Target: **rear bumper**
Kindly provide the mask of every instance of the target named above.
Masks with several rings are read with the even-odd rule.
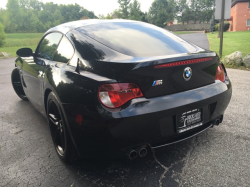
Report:
[[[118,153],[128,149],[128,148],[144,144],[147,144],[154,148],[160,147],[169,144],[180,141],[199,133],[211,126],[211,121],[224,114],[224,112],[229,103],[232,92],[231,83],[227,84],[217,81],[215,83],[210,85],[184,92],[150,99],[142,98],[134,99],[118,110],[112,110],[99,105],[98,107],[94,106],[83,106],[68,104],[64,104],[64,109],[69,125],[72,137],[79,152],[82,156],[92,157],[92,155],[97,153],[103,156],[110,152],[116,151]],[[176,115],[190,110],[202,108],[203,112],[203,125],[196,128],[180,134],[177,133],[176,126]],[[84,120],[83,124],[79,125],[75,123],[74,119],[77,114],[82,114]]]

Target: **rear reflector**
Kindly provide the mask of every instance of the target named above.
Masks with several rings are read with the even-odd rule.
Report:
[[[99,99],[104,106],[111,108],[116,108],[121,106],[130,100],[134,98],[141,97],[143,97],[143,95],[140,89],[136,84],[130,83],[115,83],[113,84],[106,84],[101,86],[98,93]]]
[[[223,67],[221,66],[223,65],[219,65],[217,69],[216,74],[215,80],[219,80],[223,82],[225,82],[225,72]]]
[[[160,68],[169,67],[178,66],[191,64],[196,63],[207,61],[212,60],[212,57],[208,58],[205,58],[195,59],[183,61],[176,62],[170,63],[159,65],[154,66],[154,68]]]
[[[83,116],[80,114],[78,114],[75,118],[76,123],[80,125],[81,123],[82,125],[83,120]]]

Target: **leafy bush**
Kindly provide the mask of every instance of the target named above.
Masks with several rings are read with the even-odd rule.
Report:
[[[4,45],[5,41],[6,35],[4,31],[4,25],[3,27],[2,23],[0,23],[0,47],[2,47]]]
[[[219,31],[219,24],[218,22],[215,26],[215,31]]]
[[[224,22],[224,26],[223,31],[225,32],[229,29],[230,25],[230,23],[228,22]]]
[[[229,29],[230,25],[230,23],[228,22],[224,22],[224,26],[223,31],[225,32]],[[215,26],[215,31],[219,31],[219,24],[218,22]]]

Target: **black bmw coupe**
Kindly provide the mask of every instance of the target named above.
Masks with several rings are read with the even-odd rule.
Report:
[[[60,158],[64,161],[73,161],[80,157],[93,157],[98,156],[103,157],[127,155],[131,159],[145,156],[149,150],[171,144],[191,137],[215,125],[219,125],[223,119],[223,115],[229,103],[232,92],[232,87],[224,66],[215,52],[205,50],[176,36],[170,32],[147,23],[125,20],[82,20],[63,24],[50,29],[44,35],[34,53],[30,48],[22,48],[17,51],[18,57],[15,62],[15,68],[12,73],[12,82],[14,90],[21,99],[28,100],[47,118],[55,148]]]

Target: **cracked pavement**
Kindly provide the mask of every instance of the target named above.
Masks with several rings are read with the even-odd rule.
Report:
[[[27,101],[22,101],[15,93],[11,85],[10,75],[14,65],[14,58],[0,60],[0,86],[1,90],[0,101],[0,186],[66,186],[70,187],[83,186],[105,186],[110,187],[119,186],[163,186],[234,186],[250,186],[250,104],[250,81],[249,83],[250,72],[246,71],[230,69],[227,70],[233,86],[233,95],[230,103],[225,113],[224,120],[220,126],[212,128],[196,136],[185,141],[162,148],[156,149],[154,153],[148,154],[146,157],[132,161],[126,160],[81,160],[72,164],[66,164],[60,161],[54,149],[46,119]]]

